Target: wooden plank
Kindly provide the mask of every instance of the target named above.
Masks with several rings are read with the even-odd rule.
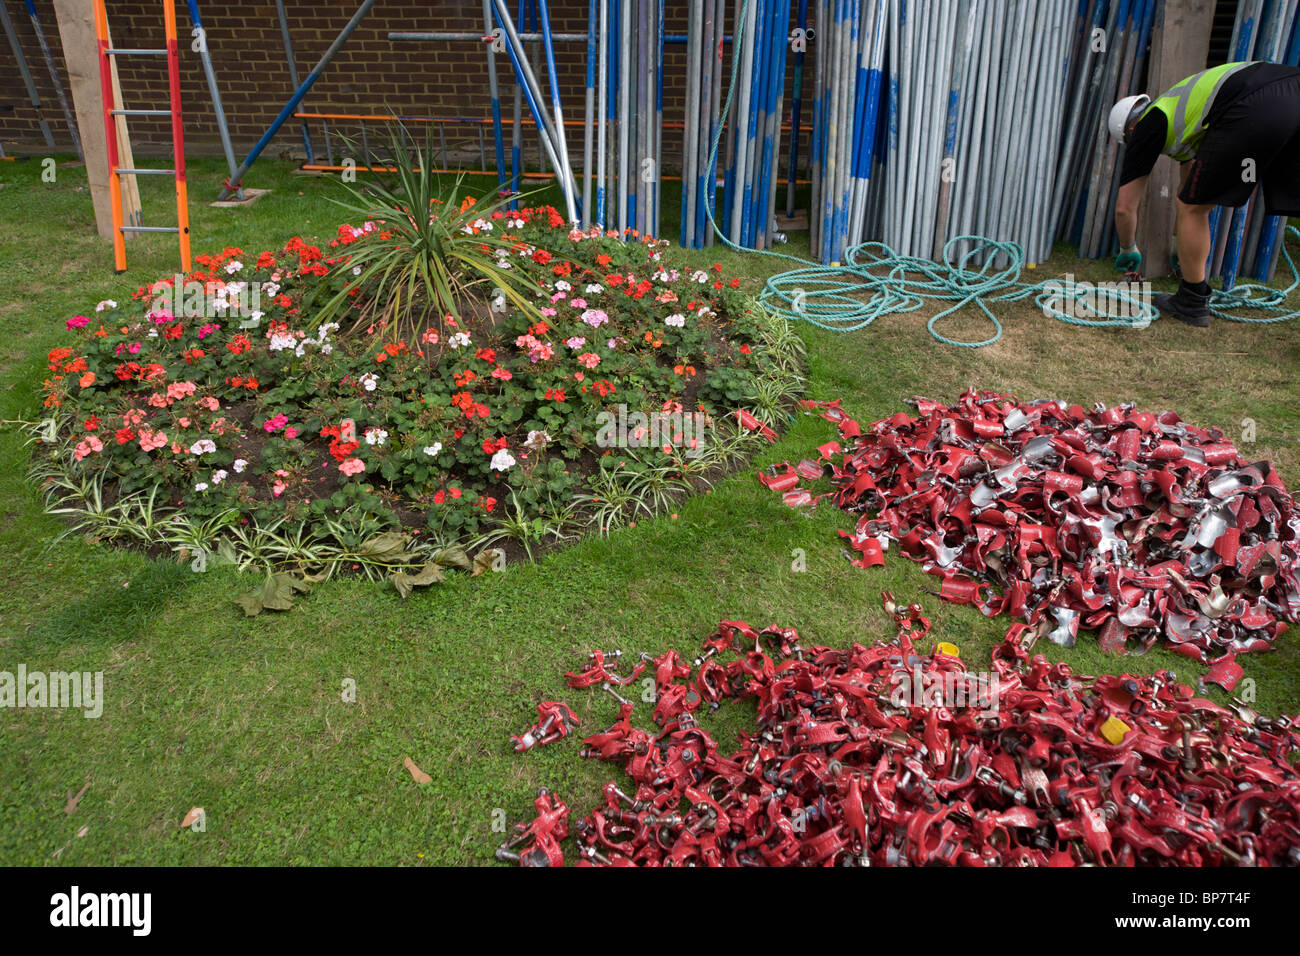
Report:
[[[1186,77],[1206,68],[1216,0],[1162,0],[1157,11],[1152,38],[1148,90],[1153,99]],[[1143,254],[1143,274],[1148,277],[1168,276],[1172,273],[1169,255],[1173,242],[1180,165],[1169,157],[1161,156],[1151,174],[1144,203],[1139,214],[1138,242]]]
[[[85,163],[98,234],[111,240],[113,233],[108,194],[109,186],[107,150],[105,135],[98,50],[92,5],[84,0],[54,0],[55,13],[75,111],[82,138]],[[124,223],[140,223],[139,195],[133,177],[123,177]],[[123,117],[117,117],[120,156],[123,166],[132,166],[131,151]],[[120,98],[116,75],[114,71],[114,93]],[[125,237],[129,240],[140,234],[127,233]]]
[[[98,234],[105,238],[112,239],[112,224],[108,193],[108,166],[99,71],[98,49],[91,4],[83,0],[53,0],[61,45],[78,125],[82,138],[85,163]]]

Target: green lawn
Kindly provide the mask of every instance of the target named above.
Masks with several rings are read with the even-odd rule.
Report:
[[[222,569],[196,575],[186,566],[72,540],[50,547],[61,526],[45,515],[25,475],[29,454],[16,427],[0,430],[0,669],[104,671],[107,701],[98,721],[74,711],[0,710],[0,864],[455,864],[488,862],[502,837],[493,831],[494,809],[516,822],[527,819],[536,787],[548,785],[580,813],[593,806],[613,767],[579,759],[572,741],[516,757],[507,738],[530,725],[537,701],[560,698],[575,706],[588,732],[604,729],[616,714],[616,702],[601,693],[565,689],[561,675],[595,646],[633,652],[692,651],[723,617],[797,627],[806,643],[843,644],[891,635],[879,592],[925,601],[939,638],[959,644],[964,658],[978,668],[1007,624],[919,593],[936,581],[893,553],[884,569],[854,570],[842,559],[836,529],[852,522],[835,510],[790,511],[747,470],[681,506],[677,520],[660,518],[476,580],[460,575],[403,603],[392,590],[354,580],[322,584],[291,613],[246,619],[231,599],[257,580]],[[1205,332],[1162,321],[1141,332],[1068,327],[1020,305],[1007,310],[1005,340],[985,350],[953,349],[932,342],[920,312],[842,336],[806,328],[812,398],[837,398],[864,423],[905,408],[901,400],[918,393],[950,401],[967,386],[1014,390],[1024,398],[1057,397],[1081,403],[1132,401],[1237,435],[1245,417],[1257,423],[1250,457],[1271,459],[1291,487],[1300,483],[1300,325],[1248,326],[1217,321]],[[56,183],[43,183],[35,161],[0,164],[0,330],[0,420],[37,419],[45,352],[61,342],[64,319],[177,269],[174,236],[133,241],[126,275],[114,276],[110,246],[96,237],[83,169],[60,167]],[[260,162],[247,183],[274,191],[249,209],[208,208],[222,173],[217,161],[191,163],[192,226],[196,253],[235,244],[249,250],[277,247],[294,234],[329,236],[340,220],[330,180],[294,174],[288,163]],[[1242,660],[1264,713],[1297,712],[1300,656],[1292,633],[1271,653]],[[1124,661],[1100,654],[1090,636],[1072,650],[1042,649],[1083,673],[1170,668],[1191,680],[1201,668],[1164,650]],[[801,415],[757,464],[797,459],[835,435],[831,424]],[[757,288],[779,261],[718,251],[700,253]],[[146,222],[171,222],[170,183],[150,176],[143,181]],[[1062,256],[1031,274],[1109,278],[1107,266]],[[734,703],[703,722],[726,745],[748,716]],[[207,809],[206,833],[177,828],[194,805]],[[408,755],[434,780],[419,787],[402,766]],[[979,322],[956,319],[948,333],[982,333]],[[89,783],[76,811],[65,815],[66,796]],[[806,553],[806,572],[791,571],[796,548]],[[341,700],[347,679],[356,681],[356,703]]]

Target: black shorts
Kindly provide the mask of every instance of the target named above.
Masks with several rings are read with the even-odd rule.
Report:
[[[1268,214],[1300,216],[1300,70],[1294,75],[1270,83],[1229,104],[1218,116],[1213,116],[1178,196],[1185,204],[1239,206],[1246,204],[1258,183],[1261,187]]]

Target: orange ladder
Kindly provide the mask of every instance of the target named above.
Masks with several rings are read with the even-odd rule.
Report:
[[[115,269],[118,274],[126,270],[125,234],[129,232],[146,233],[178,233],[182,271],[188,274],[191,270],[190,237],[181,109],[176,16],[173,0],[163,0],[166,47],[162,49],[111,48],[105,0],[94,0],[109,173],[109,187],[113,230]],[[175,167],[171,169],[120,168],[116,120],[118,116],[170,116]],[[171,104],[169,109],[127,109],[117,103],[113,80],[113,58],[127,55],[166,56]],[[148,226],[123,223],[121,176],[174,175],[178,219],[176,226]]]

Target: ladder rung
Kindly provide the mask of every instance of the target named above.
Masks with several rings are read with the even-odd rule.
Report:
[[[138,48],[131,48],[111,49],[104,50],[107,55],[166,55],[168,51],[166,49]]]
[[[175,175],[175,169],[146,169],[118,168],[116,171],[118,175]]]
[[[171,110],[131,109],[114,109],[109,111],[112,115],[131,116],[171,116]]]
[[[170,233],[176,233],[180,231],[177,227],[158,227],[132,226],[124,225],[119,228],[124,232]]]

